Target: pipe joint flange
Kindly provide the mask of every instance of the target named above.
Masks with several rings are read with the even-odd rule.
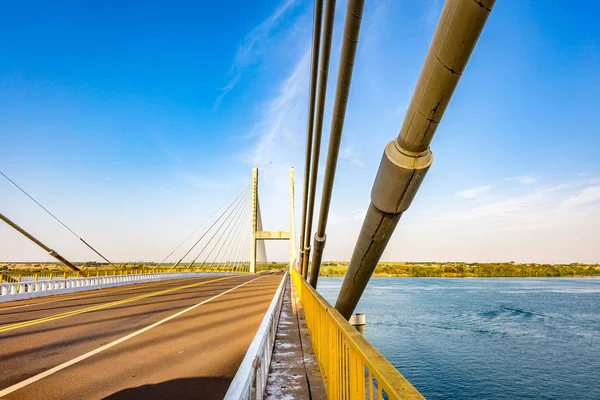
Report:
[[[325,233],[322,237],[318,236],[319,235],[315,233],[314,238],[314,244],[313,246],[315,250],[315,252],[322,250],[324,248],[326,240],[326,235]]]
[[[371,197],[373,205],[383,212],[391,214],[396,214],[401,213],[408,209],[426,174],[433,161],[433,156],[429,148],[425,151],[420,153],[412,152],[401,148],[395,139],[386,146],[372,190]]]

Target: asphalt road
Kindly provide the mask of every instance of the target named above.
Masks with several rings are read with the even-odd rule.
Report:
[[[0,399],[222,399],[281,281],[282,275],[248,276],[209,277],[158,282],[0,304]]]

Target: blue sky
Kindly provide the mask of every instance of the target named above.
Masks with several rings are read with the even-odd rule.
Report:
[[[296,206],[299,217],[305,135],[313,3],[305,0],[247,2],[64,2],[60,5],[37,2],[13,2],[0,5],[0,168],[95,246],[115,260],[160,260],[251,177],[251,167],[260,168],[260,197],[266,229],[286,229],[289,166],[297,171]],[[563,1],[498,1],[432,143],[435,161],[411,208],[405,214],[383,258],[390,260],[434,260],[552,262],[600,262],[600,132],[598,127],[600,79],[600,4],[574,7]],[[383,149],[398,133],[442,6],[442,1],[371,0],[366,3],[333,200],[325,259],[349,260]],[[6,181],[0,181],[0,210],[69,258],[83,261],[97,258]],[[49,260],[47,255],[6,226],[0,224],[0,260]],[[321,160],[325,160],[346,1],[338,1]],[[269,259],[286,259],[286,245],[268,245]]]

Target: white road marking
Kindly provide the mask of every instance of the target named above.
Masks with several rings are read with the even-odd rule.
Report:
[[[183,310],[130,334],[66,362],[36,375],[0,391],[0,398],[29,385],[49,376],[79,362],[115,346],[143,333],[158,326],[213,300],[233,291],[262,277],[258,277],[232,288]]]

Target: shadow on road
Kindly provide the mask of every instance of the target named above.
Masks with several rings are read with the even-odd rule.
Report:
[[[187,399],[222,399],[224,396],[231,382],[231,378],[207,377],[201,377],[197,378],[184,378],[171,380],[155,384],[151,384],[125,389],[104,398],[104,400],[155,399],[157,400],[172,399],[184,400]]]

